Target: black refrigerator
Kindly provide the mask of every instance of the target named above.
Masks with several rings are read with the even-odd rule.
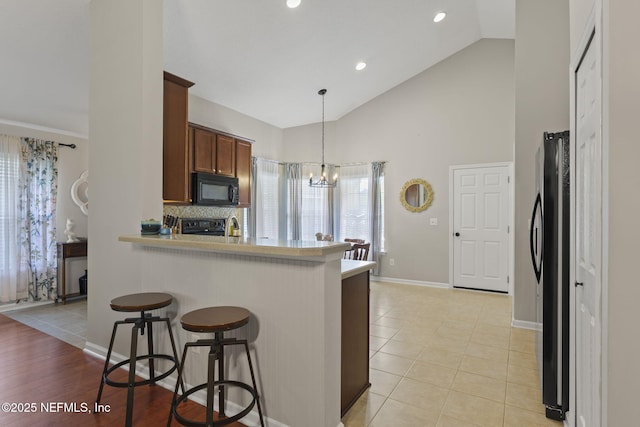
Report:
[[[537,322],[542,324],[541,331],[537,334],[536,345],[537,362],[540,373],[543,405],[545,405],[547,418],[563,420],[568,409],[569,395],[569,292],[570,218],[569,131],[555,133],[545,132],[542,143],[536,155],[536,194],[530,225],[530,245],[532,262],[537,284]]]

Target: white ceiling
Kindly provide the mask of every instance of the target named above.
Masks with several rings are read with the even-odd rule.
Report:
[[[335,120],[418,73],[482,38],[515,38],[515,0],[304,0],[298,9],[287,9],[284,0],[164,0],[164,61],[166,70],[197,83],[190,89],[191,93],[282,128],[317,122],[321,120],[321,99],[316,93],[326,87],[326,120]],[[88,134],[88,98],[89,0],[2,0],[0,15],[0,57],[2,61],[2,77],[0,81],[0,122],[22,122],[83,134]],[[445,9],[448,17],[438,25],[432,22],[434,13]],[[362,59],[369,65],[362,72],[355,71],[355,64]]]

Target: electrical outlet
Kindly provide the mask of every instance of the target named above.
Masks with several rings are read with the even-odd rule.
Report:
[[[395,260],[394,258],[390,258],[389,261],[389,265],[391,266],[395,266]]]
[[[430,218],[430,225],[433,226],[437,226],[438,224],[438,218],[436,217],[432,218]]]

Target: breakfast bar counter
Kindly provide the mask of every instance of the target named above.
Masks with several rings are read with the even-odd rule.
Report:
[[[213,252],[297,259],[314,259],[318,260],[330,254],[337,253],[341,254],[350,247],[348,243],[319,241],[286,241],[270,239],[247,239],[240,237],[229,237],[185,234],[176,234],[172,235],[127,235],[118,237],[120,241],[156,247],[189,249]]]
[[[368,273],[369,265],[346,263],[344,270],[342,257],[349,244],[336,242],[302,241],[283,242],[266,239],[253,240],[234,237],[192,236],[183,235],[165,236],[128,235],[119,237],[120,242],[132,243],[133,254],[141,265],[141,291],[168,292],[174,297],[174,303],[166,310],[173,324],[178,326],[180,317],[189,311],[209,306],[242,306],[251,312],[250,324],[235,334],[248,340],[255,363],[260,398],[268,426],[339,427],[341,415],[342,325],[343,275]],[[195,364],[184,370],[189,384],[206,376],[206,364]],[[233,377],[246,381],[250,379],[248,371],[231,362],[228,367]],[[231,394],[227,406],[245,407],[246,396]],[[192,339],[192,335],[177,327],[176,334],[179,346]],[[252,426],[257,420],[257,414],[252,413],[244,420]]]

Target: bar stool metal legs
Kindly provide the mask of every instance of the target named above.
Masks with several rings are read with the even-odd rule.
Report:
[[[99,387],[96,403],[100,405],[103,389],[105,384],[115,387],[127,388],[127,401],[125,426],[132,426],[135,387],[146,385],[154,385],[174,372],[180,365],[169,318],[156,316],[146,313],[146,309],[153,309],[171,304],[171,296],[167,294],[137,294],[124,297],[117,301],[130,301],[123,298],[138,297],[135,302],[145,301],[147,305],[115,305],[112,300],[112,309],[119,311],[132,311],[140,309],[140,316],[114,322],[113,328]],[[109,367],[109,364],[118,327],[125,324],[132,324],[129,358]],[[153,326],[154,322],[161,322],[166,324],[171,344],[173,355],[155,353],[153,341]],[[136,381],[136,362],[148,359],[149,373],[149,379]],[[117,381],[110,378],[111,373],[127,364],[129,369],[127,382]],[[137,355],[138,335],[144,336],[146,328],[148,355]],[[167,360],[172,364],[164,373],[157,374],[155,360]],[[151,302],[139,298],[150,296]],[[162,301],[158,302],[153,299],[154,296]],[[177,382],[178,386],[183,383]],[[181,386],[184,392],[184,385]]]
[[[264,421],[251,357],[247,340],[241,340],[234,338],[223,338],[223,332],[216,332],[213,339],[205,339],[186,343],[182,356],[182,363],[178,371],[178,381],[182,381],[186,357],[188,349],[194,347],[209,347],[207,377],[207,382],[183,392],[182,396],[178,397],[178,384],[177,382],[167,425],[171,425],[173,417],[182,425],[194,427],[206,426],[211,427],[223,426],[239,420],[251,412],[254,406],[257,406],[260,421],[260,425],[264,427]],[[252,381],[252,386],[238,381],[226,380],[224,376],[224,347],[230,345],[242,345],[245,349]],[[178,410],[179,405],[195,392],[206,389],[206,403],[207,409],[205,422],[201,422],[187,419],[180,414]],[[226,394],[226,387],[238,387],[247,391],[251,396],[252,400],[243,410],[232,416],[226,418],[225,408]],[[216,385],[218,389],[218,411],[220,420],[213,420],[215,391]],[[216,359],[218,361],[217,380],[215,365]]]
[[[167,426],[169,427],[174,417],[182,425],[194,427],[216,427],[230,424],[246,416],[256,405],[260,421],[260,425],[264,427],[264,420],[262,416],[262,409],[247,339],[224,338],[223,332],[245,325],[249,320],[249,311],[238,307],[210,307],[185,314],[181,319],[183,329],[194,332],[211,332],[215,335],[213,339],[203,339],[186,343],[182,355],[182,362],[178,370],[178,380],[173,395]],[[184,368],[188,350],[193,347],[209,347],[207,362],[207,381],[185,391],[178,398],[178,384],[183,380]],[[224,373],[224,348],[230,345],[243,345],[246,354],[251,376],[251,385],[243,382],[226,379]],[[204,422],[187,419],[179,413],[180,404],[200,390],[206,390],[206,402],[207,410]],[[237,414],[230,416],[226,414],[226,399],[227,389],[233,387],[245,390],[251,397],[251,402]],[[218,386],[218,419],[213,420],[215,391]],[[216,360],[219,364],[216,370]]]

